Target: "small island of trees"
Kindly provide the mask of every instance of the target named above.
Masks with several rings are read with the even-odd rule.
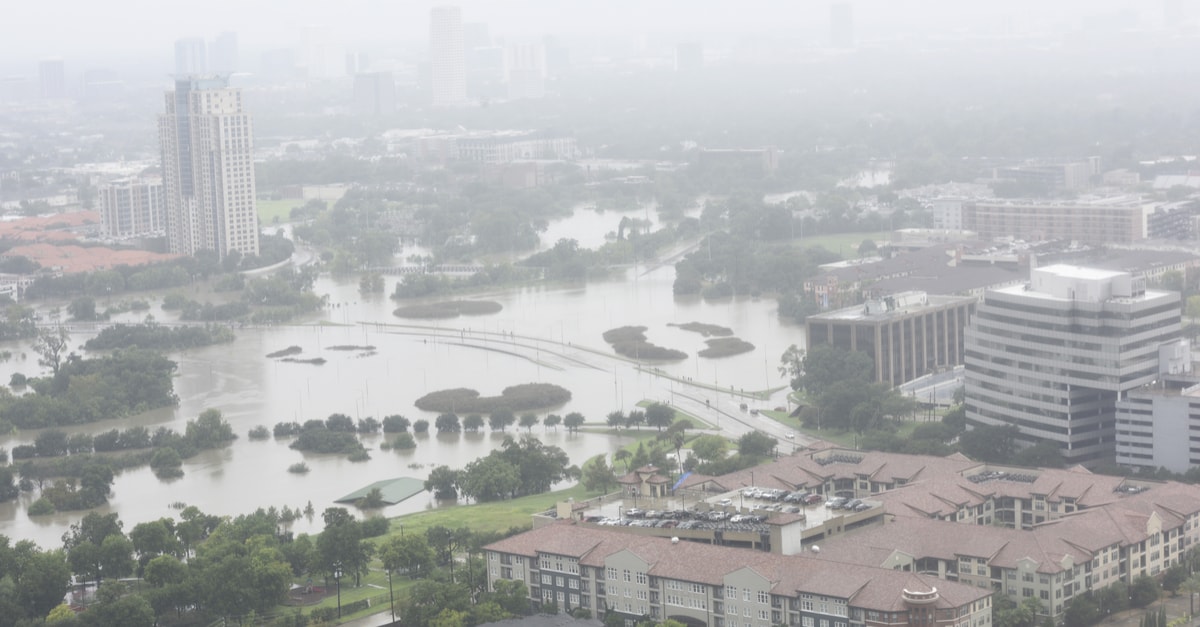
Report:
[[[436,391],[419,398],[414,404],[423,411],[450,412],[469,412],[492,413],[504,410],[512,412],[544,409],[562,405],[571,399],[571,392],[557,385],[544,383],[528,383],[508,387],[503,390],[500,396],[482,397],[477,390],[462,388]]]
[[[640,326],[626,326],[609,330],[603,333],[603,339],[612,346],[618,354],[635,359],[660,360],[680,360],[688,357],[687,353],[673,349],[661,347],[648,342],[645,333],[648,327]]]

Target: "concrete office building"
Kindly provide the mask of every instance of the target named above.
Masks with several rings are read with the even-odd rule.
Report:
[[[43,99],[58,99],[65,98],[67,94],[66,87],[64,63],[63,59],[46,59],[39,62],[39,72],[40,94]]]
[[[228,78],[214,76],[187,76],[176,79],[174,91],[166,92],[166,113],[158,117],[168,242],[171,253],[191,255],[200,250],[215,250],[222,258],[233,250],[245,255],[258,255],[259,240],[253,156],[253,129],[251,117],[243,110],[241,90],[228,87]]]
[[[114,181],[100,188],[98,192],[101,218],[101,232],[105,237],[118,238],[154,235],[160,235],[164,232],[165,224],[162,180],[158,179],[146,179],[131,178]]]
[[[1194,434],[1200,430],[1200,379],[1193,375],[1190,348],[1186,338],[1164,345],[1160,351],[1161,376],[1157,381],[1129,392],[1117,405],[1116,462],[1125,466],[1138,467],[1151,471],[1162,468],[1178,473],[1183,473],[1200,464],[1200,446],[1194,440]]]
[[[874,361],[875,380],[895,386],[934,372],[962,364],[964,353],[964,332],[978,300],[972,296],[932,296],[922,292],[904,292],[869,301],[862,305],[810,316],[805,321],[808,348],[826,344],[844,351],[862,351]]]
[[[359,73],[354,76],[354,108],[357,113],[368,115],[382,115],[394,112],[396,107],[395,86],[395,79],[391,72],[381,71]]]
[[[430,34],[430,71],[431,101],[433,106],[456,106],[466,102],[466,74],[461,9],[456,6],[439,6],[431,9]]]
[[[1181,337],[1180,294],[1146,289],[1144,280],[1123,272],[1057,265],[1032,270],[1028,284],[987,291],[965,333],[965,384],[967,421],[972,426],[1017,425],[1025,443],[1054,442],[1069,463],[1112,461],[1115,451],[1116,403],[1129,391],[1154,381],[1160,374],[1160,347]]]

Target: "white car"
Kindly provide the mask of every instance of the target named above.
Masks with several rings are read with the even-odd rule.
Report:
[[[794,439],[794,433],[790,432],[787,432],[784,436],[788,439]]]

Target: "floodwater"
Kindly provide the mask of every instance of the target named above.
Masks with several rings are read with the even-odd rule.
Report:
[[[136,523],[176,514],[171,504],[186,503],[212,514],[236,515],[267,506],[302,508],[310,501],[319,515],[293,523],[294,532],[320,531],[320,512],[338,498],[375,481],[403,476],[423,478],[438,463],[460,468],[498,446],[505,436],[526,432],[515,425],[506,432],[419,436],[415,451],[379,451],[384,435],[362,437],[372,459],[355,463],[342,456],[306,454],[287,448],[291,439],[252,441],[246,435],[253,426],[324,418],[337,411],[358,418],[396,414],[433,421],[437,414],[419,411],[412,403],[427,392],[456,387],[476,388],[482,395],[498,395],[504,387],[527,382],[552,382],[570,390],[573,398],[563,406],[538,414],[578,412],[600,424],[612,410],[630,411],[641,400],[711,402],[713,407],[734,407],[745,400],[729,391],[757,391],[787,384],[777,370],[780,356],[790,344],[803,344],[803,327],[779,321],[774,300],[742,298],[715,302],[673,297],[673,267],[630,268],[623,279],[574,285],[515,289],[474,297],[502,303],[502,312],[447,320],[403,320],[391,314],[397,305],[383,295],[364,297],[357,292],[357,280],[319,279],[316,293],[328,294],[330,306],[319,315],[294,325],[239,330],[234,344],[191,350],[171,356],[179,363],[175,387],[180,406],[80,428],[92,433],[136,425],[184,430],[185,423],[207,408],[219,409],[240,437],[230,446],[185,460],[183,478],[162,482],[147,467],[118,473],[109,505],[99,511],[118,511],[127,531]],[[22,495],[18,501],[0,504],[0,534],[55,547],[68,526],[83,515],[79,511],[32,518],[24,512],[34,496]],[[678,362],[638,366],[615,355],[601,337],[604,330],[625,325],[645,325],[650,342],[685,351],[690,357]],[[547,430],[539,424],[531,432],[547,444],[562,447],[576,464],[629,441],[627,436]],[[668,326],[692,321],[726,326],[757,347],[749,353],[721,359],[699,358],[696,353],[706,345],[699,334]],[[5,382],[12,372],[35,373],[37,360],[27,345],[0,346],[18,356],[0,367]],[[427,492],[382,510],[382,515],[393,516],[439,506]],[[293,345],[302,347],[300,358],[324,357],[325,365],[281,362],[265,355]],[[35,431],[0,438],[3,448],[33,442]],[[312,470],[303,476],[286,472],[290,464],[304,460]],[[577,225],[595,230],[595,213],[582,216]],[[759,405],[783,405],[782,393]],[[171,319],[155,305],[152,313],[160,320]],[[347,344],[374,349],[332,350]],[[555,224],[556,233],[569,233],[571,228]],[[80,334],[71,338],[74,345],[87,339]],[[619,213],[599,214],[619,222]]]

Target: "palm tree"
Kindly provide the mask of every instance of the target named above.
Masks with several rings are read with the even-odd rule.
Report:
[[[617,451],[614,455],[614,462],[619,461],[624,462],[626,473],[630,473],[630,461],[632,457],[632,453],[626,449],[622,448]]]

